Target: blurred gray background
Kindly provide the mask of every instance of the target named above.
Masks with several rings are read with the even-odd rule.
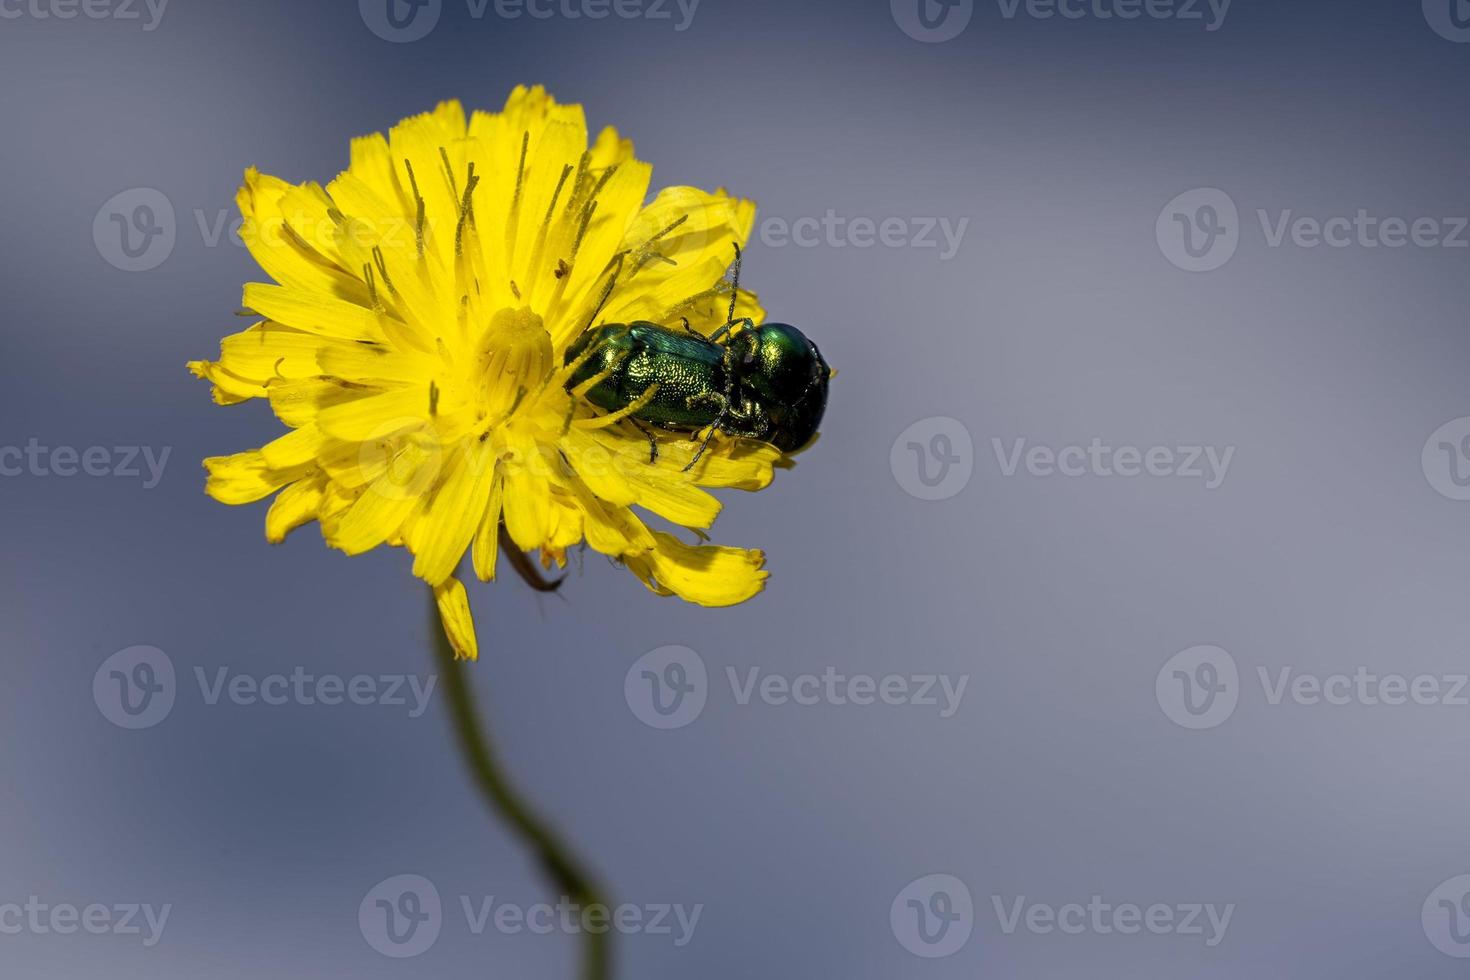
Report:
[[[592,556],[555,599],[538,598],[513,578],[471,588],[483,642],[474,680],[508,763],[625,904],[701,908],[692,936],[642,931],[617,939],[620,976],[646,978],[1460,977],[1470,948],[1466,690],[1470,659],[1470,378],[1466,92],[1470,7],[1460,1],[1194,3],[829,2],[628,0],[602,20],[596,0],[481,7],[466,0],[387,8],[388,0],[290,2],[0,0],[0,247],[5,351],[0,363],[3,661],[0,725],[0,975],[19,978],[570,977],[576,937],[473,925],[461,905],[525,908],[556,898],[468,789],[438,691],[418,718],[410,706],[210,701],[197,678],[430,674],[423,590],[398,549],[347,561],[308,527],[277,549],[263,541],[264,505],[230,509],[203,496],[200,458],[257,446],[279,431],[262,404],[220,410],[184,368],[238,328],[239,284],[262,275],[222,228],[243,168],[323,182],[345,166],[348,140],[451,97],[493,110],[514,84],[540,82],[631,136],[663,184],[725,185],[762,206],[745,273],[773,317],[802,325],[839,370],[821,443],[764,493],[731,495],[715,539],[769,550],[770,587],[746,606],[714,612],[651,596],[633,577]],[[371,924],[382,884],[403,874],[432,881],[442,903],[437,939],[409,959],[382,954]],[[676,644],[706,667],[702,713],[674,730],[647,725],[639,658]],[[898,704],[742,698],[752,667],[762,676],[911,677]],[[112,668],[161,656],[174,668],[168,715],[138,730],[107,700]],[[121,446],[169,453],[160,480],[127,476]],[[967,685],[953,713],[913,695],[938,675]],[[22,906],[103,906],[90,933]],[[119,906],[170,907],[165,929],[128,932]],[[92,446],[98,475],[63,476]]]

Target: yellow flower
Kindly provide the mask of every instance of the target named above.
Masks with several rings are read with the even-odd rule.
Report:
[[[642,319],[672,326],[684,318],[706,335],[724,325],[731,291],[722,280],[735,246],[748,238],[755,214],[751,202],[685,187],[665,188],[645,205],[652,170],[611,127],[589,144],[582,107],[557,104],[542,88],[517,87],[500,113],[465,113],[456,101],[352,143],[349,168],[327,185],[293,185],[249,169],[237,198],[250,251],[273,283],[247,283],[242,305],[260,321],[223,341],[220,360],[190,363],[221,405],[265,398],[288,432],[257,450],[205,460],[208,494],[227,504],[246,504],[277,493],[266,518],[267,540],[278,543],[294,528],[316,519],[328,544],[354,555],[384,544],[405,546],[414,556],[413,572],[434,587],[446,633],[461,657],[475,659],[478,651],[466,590],[454,575],[467,549],[482,581],[495,578],[498,543],[540,553],[542,567],[564,566],[567,549],[582,542],[624,564],[656,592],[715,607],[742,602],[761,590],[766,575],[761,551],[685,543],[644,523],[633,507],[697,532],[712,525],[721,504],[702,487],[764,488],[781,453],[769,444],[718,437],[690,470],[699,445],[686,434],[660,433],[656,462],[642,433],[566,391],[565,351],[590,323]],[[755,297],[741,290],[736,316],[763,319]]]

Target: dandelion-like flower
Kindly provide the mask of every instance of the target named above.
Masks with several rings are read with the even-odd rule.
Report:
[[[581,106],[557,104],[543,89],[518,87],[501,112],[466,115],[457,101],[352,142],[349,168],[328,184],[290,184],[249,169],[237,198],[250,251],[273,283],[247,283],[242,306],[260,322],[224,340],[219,360],[190,363],[221,405],[265,398],[288,432],[257,450],[205,460],[208,494],[227,504],[246,504],[276,494],[266,518],[266,539],[280,543],[291,530],[316,519],[328,544],[352,555],[383,545],[404,546],[414,555],[413,572],[434,588],[445,631],[458,656],[474,660],[478,649],[467,593],[455,574],[467,550],[480,579],[494,579],[501,542],[521,554],[539,550],[542,567],[565,566],[567,550],[582,542],[626,566],[654,591],[712,607],[741,603],[764,586],[761,551],[686,542],[647,526],[634,507],[703,536],[721,509],[708,486],[756,490],[768,485],[782,453],[766,443],[716,436],[704,454],[688,433],[659,433],[656,455],[625,413],[602,413],[566,387],[578,363],[566,364],[566,351],[593,322],[688,323],[706,336],[726,323],[732,287],[723,281],[734,246],[747,239],[755,216],[752,202],[686,187],[665,188],[645,206],[652,170],[611,127],[590,143]],[[754,296],[736,289],[736,317],[763,318]]]

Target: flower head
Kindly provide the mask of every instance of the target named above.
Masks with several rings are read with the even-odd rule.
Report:
[[[478,649],[466,592],[454,575],[467,549],[480,579],[494,579],[501,537],[523,552],[539,550],[543,567],[565,564],[567,550],[581,542],[627,566],[654,591],[713,606],[739,603],[762,589],[762,552],[685,542],[647,526],[634,507],[699,533],[713,523],[721,504],[702,487],[764,488],[781,453],[767,444],[717,436],[702,457],[687,433],[660,433],[656,457],[633,421],[594,409],[565,385],[578,364],[565,364],[567,348],[593,323],[645,320],[712,333],[726,322],[732,287],[722,281],[734,248],[750,234],[755,206],[721,192],[666,187],[645,205],[652,170],[611,127],[590,143],[581,106],[557,104],[543,89],[518,87],[501,112],[466,115],[457,101],[352,142],[349,168],[330,183],[293,185],[249,169],[237,198],[250,251],[273,283],[247,283],[242,306],[259,322],[223,341],[220,360],[190,363],[221,405],[265,398],[288,432],[257,450],[205,460],[208,494],[225,503],[244,504],[276,494],[265,521],[268,541],[279,542],[294,528],[316,519],[328,544],[354,555],[384,544],[408,548],[415,573],[434,587],[447,634],[460,656],[474,659]],[[739,290],[736,316],[763,319],[754,296]]]

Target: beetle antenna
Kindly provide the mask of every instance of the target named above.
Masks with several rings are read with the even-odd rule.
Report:
[[[727,323],[710,335],[709,340],[717,342],[732,330],[733,327],[740,326],[745,326],[747,329],[754,330],[756,326],[752,318],[747,317],[737,320],[733,320]]]
[[[728,410],[722,410],[720,414],[711,425],[701,445],[689,463],[683,468],[682,472],[689,472],[700,460],[708,448],[715,433],[726,416]]]
[[[732,293],[726,324],[734,323],[737,302],[742,260],[742,253],[739,242],[733,243],[735,255],[732,278]]]

